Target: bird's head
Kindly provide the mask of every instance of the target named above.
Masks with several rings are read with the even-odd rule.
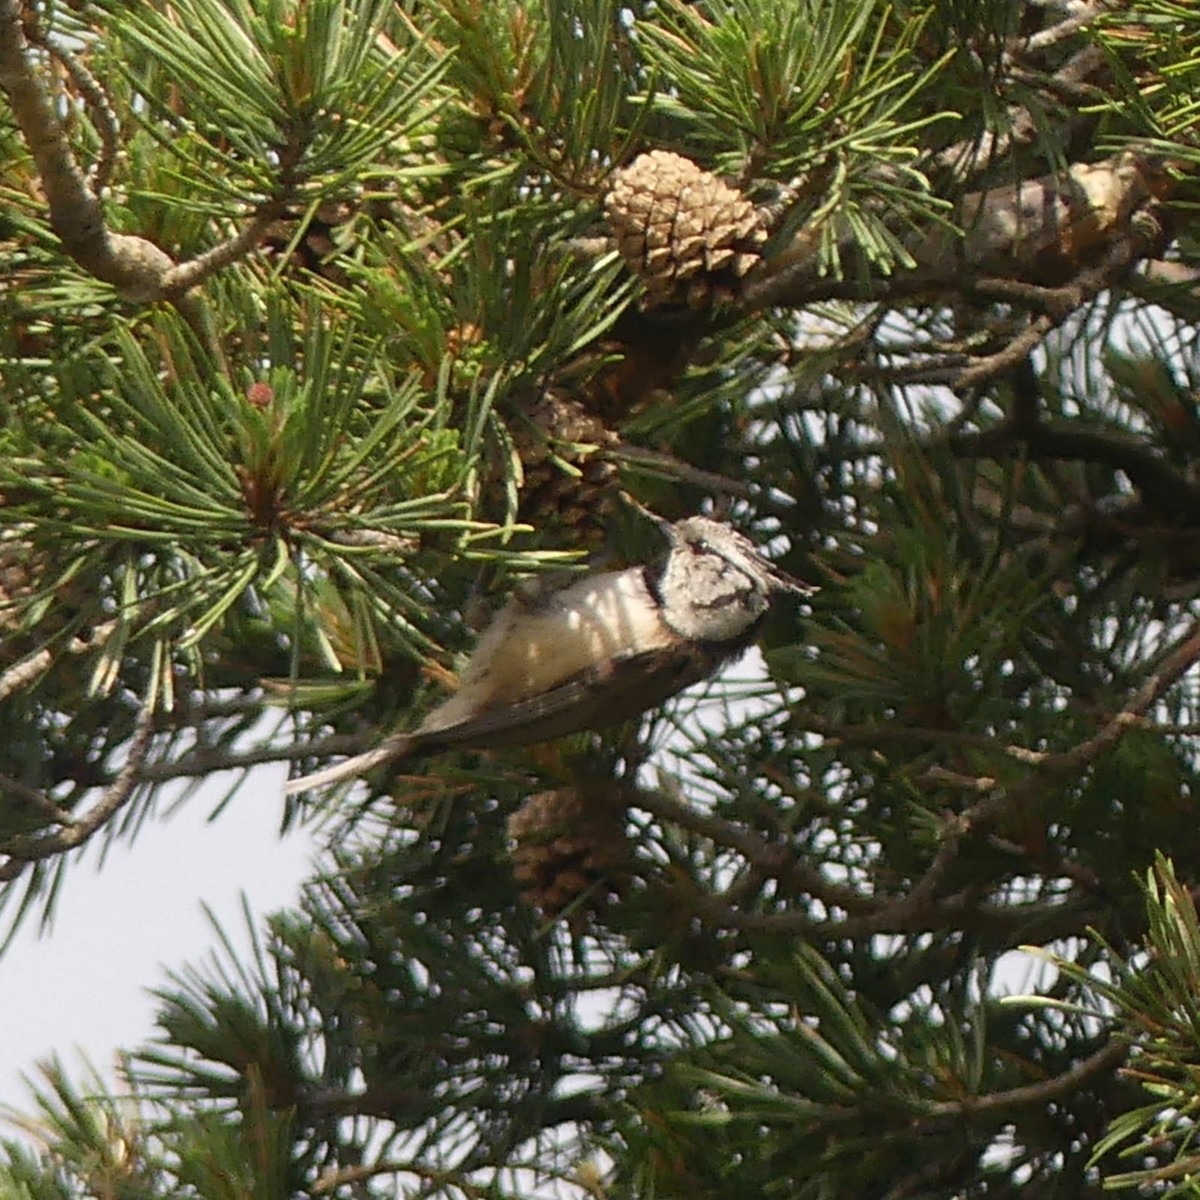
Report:
[[[743,535],[722,522],[707,517],[691,517],[665,528],[671,545],[658,573],[656,589],[665,623],[687,642],[735,646],[745,643],[767,610],[773,593],[786,590],[805,595],[815,589],[779,570]]]
[[[727,524],[708,517],[693,516],[664,527],[673,549],[682,549],[693,554],[716,556],[731,568],[749,577],[765,592],[786,591],[805,596],[818,591],[816,586],[789,575],[767,559],[747,537]]]

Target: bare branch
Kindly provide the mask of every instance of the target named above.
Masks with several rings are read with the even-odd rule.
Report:
[[[1106,910],[1093,899],[1074,892],[1055,902],[995,903],[981,901],[976,888],[919,905],[910,902],[908,895],[876,901],[874,910],[822,921],[803,911],[746,912],[714,896],[688,891],[680,902],[691,906],[701,919],[720,928],[802,936],[814,942],[862,938],[878,934],[914,934],[942,932],[953,929],[999,941],[1007,949],[1029,942],[1045,942],[1083,934],[1088,928],[1102,923]]]
[[[858,744],[875,745],[896,742],[914,741],[940,745],[965,746],[982,749],[993,749],[996,744],[995,736],[907,725],[897,722],[886,724],[849,724],[829,720],[817,713],[797,707],[791,711],[790,727],[796,730],[818,733],[833,746]]]
[[[186,293],[213,274],[252,252],[270,225],[284,210],[294,190],[294,164],[300,160],[302,146],[282,147],[278,194],[261,206],[236,235],[198,257],[179,265],[163,250],[143,237],[110,232],[98,196],[112,169],[118,132],[115,116],[100,85],[81,62],[59,45],[42,40],[46,52],[61,60],[95,114],[104,149],[89,181],[77,162],[50,93],[36,70],[34,52],[24,30],[19,0],[0,0],[0,90],[8,96],[18,125],[37,166],[49,208],[50,224],[69,256],[98,279],[113,286],[124,300],[143,303],[166,299],[180,305]],[[193,325],[199,325],[196,313],[183,311]]]
[[[1111,749],[1182,674],[1200,660],[1200,622],[1195,622],[1158,668],[1134,694],[1123,708],[1093,737],[1060,754],[1044,754],[1014,746],[1005,749],[1009,756],[1036,766],[1038,770],[1018,785],[1008,788],[998,785],[996,780],[955,774],[939,768],[932,768],[924,777],[984,793],[983,797],[949,822],[929,873],[938,883],[944,871],[944,858],[954,856],[966,836],[991,826],[1004,815],[1017,809],[1043,788],[1043,773],[1074,774]],[[922,889],[922,883],[912,893]]]
[[[49,94],[34,67],[34,54],[24,34],[19,0],[0,0],[0,89],[7,95],[18,125],[40,173],[49,208],[50,224],[68,254],[97,278],[114,286],[123,297],[140,302],[159,297],[162,277],[175,264],[168,254],[143,238],[110,233],[105,224],[101,206],[73,155],[65,130]]]
[[[1000,457],[1021,446],[1033,459],[1060,459],[1102,464],[1122,471],[1149,502],[1159,509],[1174,513],[1195,511],[1200,504],[1200,486],[1174,470],[1147,445],[1124,436],[1081,427],[1069,422],[1048,422],[1039,420],[1027,426],[1004,425],[980,434],[962,434],[948,440],[947,445],[957,457]]]
[[[1035,53],[1054,46],[1087,28],[1098,20],[1103,6],[1095,4],[1087,4],[1075,13],[1031,35],[1016,49],[1017,53]]]
[[[172,295],[183,293],[197,286],[209,277],[251,253],[259,244],[270,227],[287,208],[286,199],[282,198],[265,203],[237,234],[202,254],[168,270],[160,281],[163,294]]]
[[[614,461],[661,474],[665,478],[689,483],[708,491],[749,498],[756,495],[757,489],[742,481],[697,468],[670,454],[634,446],[622,442],[612,449],[604,452],[604,456]]]
[[[261,746],[249,751],[237,751],[221,748],[199,747],[174,760],[146,764],[140,771],[139,782],[158,783],[172,779],[195,777],[222,770],[245,770],[258,765],[354,754],[361,751],[378,739],[378,733],[365,732],[361,734],[335,735],[319,740],[299,742],[281,746]]]
[[[1092,1054],[1061,1074],[1041,1082],[996,1093],[933,1105],[928,1111],[939,1117],[966,1118],[999,1115],[1015,1109],[1043,1105],[1070,1095],[1078,1090],[1094,1076],[1113,1071],[1120,1067],[1129,1054],[1129,1045],[1113,1037]]]
[[[120,132],[119,121],[106,93],[95,77],[79,57],[68,49],[59,41],[42,35],[39,29],[35,34],[33,23],[26,23],[26,29],[30,42],[41,47],[60,62],[89,106],[89,115],[101,139],[101,152],[88,174],[87,183],[90,192],[98,197],[109,182],[117,157]]]
[[[783,843],[770,843],[752,831],[711,813],[704,813],[661,792],[633,788],[627,798],[629,803],[653,815],[737,852],[767,877],[779,879],[813,896],[825,904],[851,913],[878,911],[879,901],[864,896],[853,888],[835,883],[802,859],[796,849]]]
[[[67,811],[42,792],[9,775],[0,775],[0,795],[8,795],[17,797],[19,803],[39,810],[45,818],[58,825],[74,824],[75,820]]]
[[[1141,727],[1145,713],[1183,674],[1200,660],[1200,621],[1196,621],[1190,628],[1179,643],[1163,660],[1159,667],[1132,696],[1121,711],[1116,714],[1092,737],[1066,751],[1058,753],[1038,752],[1015,746],[1007,747],[1007,753],[1020,761],[1032,764],[1044,771],[1059,773],[1073,773],[1088,765],[1115,746],[1130,728]]]
[[[6,861],[0,864],[0,882],[8,882],[18,877],[30,863],[43,860],[80,847],[112,819],[128,801],[141,780],[140,773],[154,736],[154,711],[147,705],[139,713],[124,766],[90,811],[82,817],[75,818],[57,833],[7,839],[4,845]]]
[[[0,673],[0,702],[25,687],[47,670],[53,662],[53,656],[50,650],[44,649],[13,664]]]
[[[960,352],[897,366],[872,368],[874,374],[892,381],[935,383],[965,390],[1012,370],[1073,312],[1127,275],[1135,262],[1155,251],[1165,237],[1154,207],[1171,186],[1155,159],[1126,151],[1100,163],[1075,163],[1062,173],[1025,180],[965,196],[956,219],[962,231],[937,226],[910,248],[917,268],[888,278],[828,280],[819,276],[815,241],[802,229],[795,245],[767,259],[748,277],[742,295],[743,307],[752,310],[778,305],[803,306],[831,298],[896,305],[912,298],[924,302],[957,297],[1009,304],[1036,313],[1006,344],[983,356]]]

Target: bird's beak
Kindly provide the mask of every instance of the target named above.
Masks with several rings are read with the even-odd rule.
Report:
[[[635,499],[627,491],[621,491],[621,499],[642,516],[656,526],[668,544],[673,545],[677,543],[674,525]]]
[[[780,590],[785,590],[797,595],[804,596],[812,595],[819,590],[819,586],[807,582],[791,575],[781,570],[774,563],[768,563],[768,573],[771,583]]]

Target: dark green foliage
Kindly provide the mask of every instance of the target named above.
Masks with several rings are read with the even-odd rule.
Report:
[[[577,566],[596,462],[638,502],[669,519],[716,506],[819,594],[772,611],[755,658],[631,726],[530,748],[427,758],[283,811],[284,822],[320,817],[329,851],[296,908],[271,916],[246,962],[223,933],[220,955],[166,980],[155,1035],[123,1064],[121,1094],[47,1064],[34,1096],[39,1150],[4,1144],[0,1194],[27,1197],[517,1196],[846,1198],[1097,1197],[1106,1186],[1193,1195],[1199,842],[1196,830],[1200,562],[1194,206],[1197,13],[1162,0],[1110,9],[1080,23],[1056,4],[737,0],[588,3],[179,0],[130,4],[24,6],[30,60],[56,93],[72,153],[103,175],[107,228],[150,238],[184,265],[213,253],[199,287],[138,306],[78,266],[55,232],[16,111],[0,110],[0,716],[0,883],[11,920],[50,909],[71,852],[93,837],[133,836],[172,782],[283,759],[303,767],[420,721],[472,640],[479,615],[528,575]],[[693,310],[643,309],[641,285],[608,244],[604,202],[613,172],[650,148],[682,153],[763,205],[772,236],[740,291]],[[540,913],[513,873],[506,818],[555,788],[579,790],[621,813],[628,857],[611,879],[585,877],[560,918]],[[608,562],[645,561],[662,543],[631,504],[601,513]],[[537,421],[544,399],[575,404],[614,438],[594,447]],[[530,501],[536,473],[562,483],[558,510]]]

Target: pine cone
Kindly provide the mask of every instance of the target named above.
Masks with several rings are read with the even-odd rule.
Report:
[[[21,605],[37,590],[39,573],[45,564],[22,535],[23,531],[19,526],[0,531],[0,633],[15,628],[19,622]]]
[[[25,629],[30,603],[38,599],[53,579],[54,563],[50,552],[31,541],[32,526],[18,522],[0,529],[0,670],[4,670],[36,649],[44,646],[59,632],[77,618],[84,602],[79,581],[59,582],[55,588],[53,602],[40,610],[35,629]],[[23,678],[22,687],[40,676],[46,668],[42,665],[33,667]],[[0,514],[4,513],[5,499],[0,495]]]
[[[603,540],[608,519],[616,504],[619,488],[618,467],[599,452],[618,443],[618,436],[576,399],[551,391],[541,394],[524,412],[527,421],[514,421],[509,429],[522,463],[524,475],[520,512],[521,518],[539,529],[557,526],[578,542],[589,546]]]
[[[755,207],[741,193],[687,159],[672,152],[657,150],[643,154],[615,173],[605,208],[621,256],[646,285],[646,308],[684,302],[695,310],[735,296],[741,280],[760,259],[759,251],[767,235]]]
[[[508,819],[508,833],[514,844],[511,854],[513,870],[525,900],[552,919],[570,907],[577,916],[591,914],[621,889],[629,851],[624,808],[594,794],[586,794],[575,788],[562,788],[533,794]]]
[[[290,254],[289,267],[320,275],[334,282],[346,283],[345,273],[336,261],[339,249],[339,239],[344,240],[356,214],[355,205],[348,200],[324,201],[313,213],[294,207],[270,224],[263,237],[263,248],[268,254],[277,255]],[[296,239],[296,226],[304,221],[303,235]]]

